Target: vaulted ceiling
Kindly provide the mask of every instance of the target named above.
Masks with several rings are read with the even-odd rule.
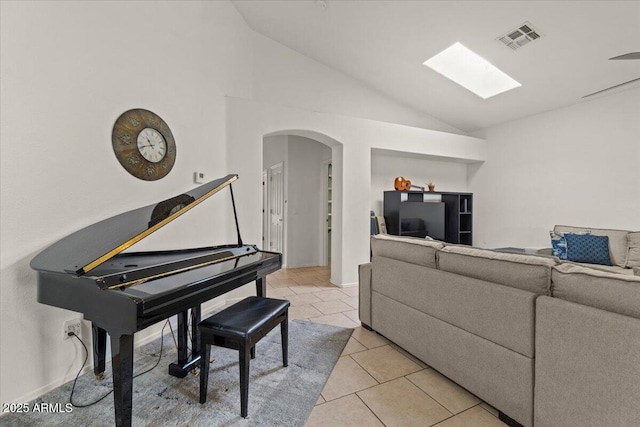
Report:
[[[613,57],[631,52],[640,52],[640,1],[364,1],[346,0],[250,1],[234,1],[235,6],[252,29],[298,52],[355,78],[387,96],[468,132],[640,86],[640,80],[585,99],[584,96],[640,77],[640,60],[608,60]],[[521,87],[484,100],[424,66],[423,62],[458,41],[482,56],[521,83]],[[515,51],[497,39],[527,21],[543,36]]]

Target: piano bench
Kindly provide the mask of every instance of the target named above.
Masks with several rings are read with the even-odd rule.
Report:
[[[209,369],[209,364],[211,345],[239,350],[241,405],[241,417],[247,418],[249,379],[249,360],[255,358],[255,344],[280,323],[281,331],[283,366],[288,366],[288,309],[290,305],[289,301],[262,297],[251,296],[215,314],[199,323],[198,328],[201,336],[202,354],[200,364],[200,403],[206,403]]]

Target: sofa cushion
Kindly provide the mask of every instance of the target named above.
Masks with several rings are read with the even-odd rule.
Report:
[[[615,265],[611,266],[601,265],[597,264],[581,263],[577,263],[570,261],[561,261],[561,263],[566,263],[576,265],[601,271],[620,274],[633,275],[633,270],[628,268],[623,268]]]
[[[531,358],[534,358],[534,318],[536,294],[463,276],[379,256],[373,263],[373,277],[372,290],[462,329]]]
[[[600,236],[588,234],[580,235],[566,232],[564,236],[567,244],[567,259],[571,261],[605,265],[611,266],[611,260],[609,250],[609,240],[608,236]]]
[[[567,263],[555,266],[552,272],[552,296],[561,299],[633,317],[640,318],[640,277],[606,272]]]
[[[640,232],[631,232],[628,234],[629,248],[626,268],[627,267],[630,268],[636,267],[640,267]]]
[[[379,235],[371,236],[371,244],[373,256],[381,256],[429,267],[436,268],[436,250],[445,246],[442,242],[412,237],[404,237],[385,235]]]
[[[584,233],[588,232],[593,235],[606,236],[609,238],[609,250],[612,264],[621,267],[626,268],[628,248],[629,247],[628,236],[629,232],[625,230],[602,229],[592,228],[586,228],[560,225],[556,225],[553,230],[557,233]]]
[[[438,268],[445,271],[528,291],[541,295],[549,295],[551,275],[551,268],[558,263],[557,258],[496,252],[465,246],[446,246],[438,251]]]

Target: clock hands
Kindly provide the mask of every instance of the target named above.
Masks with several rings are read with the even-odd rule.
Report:
[[[156,149],[154,145],[138,145],[138,148],[141,149],[149,147],[153,149],[154,150]],[[162,146],[158,148],[158,150],[161,154],[162,153],[165,151],[163,147]]]
[[[163,159],[166,155],[167,148],[164,141],[160,135],[150,129],[145,129],[138,135],[138,143],[137,145],[138,149],[144,158],[151,162],[157,163]]]
[[[139,145],[139,148],[152,147],[150,148],[155,149],[155,145],[152,142],[147,135],[144,135],[145,138],[149,144],[150,145]]]

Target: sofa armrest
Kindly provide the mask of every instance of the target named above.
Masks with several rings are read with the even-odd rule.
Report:
[[[534,426],[539,427],[572,426],[637,426],[640,418],[640,369],[640,319],[630,317],[558,299],[543,296],[536,299],[536,343],[534,415]]]
[[[372,271],[372,267],[371,263],[367,263],[359,265],[359,318],[362,323],[371,329],[371,293]]]

